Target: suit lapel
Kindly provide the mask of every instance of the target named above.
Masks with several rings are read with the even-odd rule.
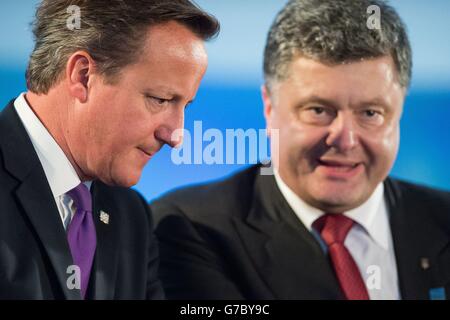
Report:
[[[235,218],[235,225],[242,239],[262,278],[273,293],[275,299],[341,299],[342,297],[340,289],[326,256],[313,236],[296,217],[294,213],[287,203],[276,185],[274,177],[257,175],[255,185],[255,194],[253,203],[245,225]]]
[[[32,225],[44,249],[55,272],[63,293],[66,299],[81,299],[79,290],[72,290],[68,288],[67,281],[71,274],[67,272],[67,268],[73,264],[66,238],[66,234],[59,216],[58,210],[43,170],[32,144],[11,102],[2,113],[0,121],[2,130],[0,134],[5,168],[21,182],[15,193],[19,203]]]
[[[115,203],[115,199],[111,192],[111,188],[105,185],[99,181],[95,181],[92,186],[91,191],[93,195],[93,212],[94,222],[96,226],[97,242],[97,247],[93,270],[95,277],[90,279],[94,281],[92,298],[101,300],[114,298],[115,283],[115,279],[117,268],[117,263],[118,255],[117,244],[120,240],[118,238],[121,233],[117,231],[120,226],[119,215],[117,211],[118,206]]]
[[[59,216],[58,210],[54,201],[52,195],[41,168],[36,168],[21,185],[16,192],[19,201],[32,224],[47,254],[56,274],[66,299],[81,299],[79,290],[69,289],[67,281],[71,274],[68,269],[73,263],[66,237],[66,234]]]
[[[429,299],[429,290],[443,285],[441,277],[439,274],[438,258],[443,249],[447,246],[449,240],[438,225],[431,219],[427,211],[429,205],[424,206],[423,203],[427,200],[422,198],[416,199],[405,196],[396,181],[387,178],[385,185],[385,196],[387,200],[390,216],[390,220],[396,258],[401,295],[403,299]]]

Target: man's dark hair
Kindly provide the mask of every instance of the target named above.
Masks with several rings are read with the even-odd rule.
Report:
[[[37,9],[33,29],[35,40],[35,47],[31,55],[26,74],[28,89],[35,93],[44,94],[61,79],[65,66],[70,55],[79,50],[83,50],[89,53],[95,61],[97,69],[110,83],[114,82],[116,76],[122,68],[137,61],[144,44],[143,39],[150,26],[170,21],[175,21],[185,26],[205,41],[215,36],[219,31],[219,22],[212,16],[202,10],[189,0],[42,0]],[[80,14],[80,29],[70,27],[74,7]]]
[[[302,56],[332,65],[391,55],[396,67],[400,84],[405,88],[408,88],[411,80],[412,60],[412,53],[405,26],[395,9],[382,0],[290,0],[277,16],[270,29],[267,40],[264,56],[264,71],[266,82],[269,87],[272,82],[286,79],[289,75],[289,66],[295,57]],[[380,9],[380,28],[369,28],[368,21],[370,14],[368,8],[374,5]]]

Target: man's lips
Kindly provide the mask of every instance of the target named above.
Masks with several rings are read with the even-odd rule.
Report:
[[[333,167],[353,168],[362,162],[357,161],[345,160],[325,159],[318,159],[319,166],[320,165],[321,165]]]
[[[360,161],[348,160],[332,159],[322,158],[318,160],[318,168],[320,172],[327,176],[337,178],[349,178],[357,174],[362,171],[363,167],[363,163]]]
[[[150,158],[154,155],[154,152],[144,150],[143,148],[138,148],[140,151]]]

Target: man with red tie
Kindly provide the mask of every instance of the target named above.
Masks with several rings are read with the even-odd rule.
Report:
[[[134,1],[112,0],[43,0],[38,7],[34,24],[35,45],[26,74],[28,91],[9,103],[0,116],[0,299],[163,299],[164,295],[158,276],[158,249],[153,232],[153,221],[144,198],[129,188],[138,182],[144,166],[164,144],[175,145],[181,142],[172,140],[171,133],[183,127],[185,106],[194,98],[207,66],[207,56],[203,43],[219,31],[218,21],[187,0],[142,0]]]
[[[444,299],[450,292],[450,193],[411,184],[388,177],[399,147],[400,121],[404,101],[411,79],[411,49],[404,25],[395,10],[382,1],[357,0],[351,1],[291,0],[276,17],[268,35],[264,58],[265,83],[262,88],[265,117],[271,140],[273,175],[266,175],[267,168],[254,166],[221,182],[178,191],[152,203],[152,209],[158,218],[157,235],[160,241],[161,259],[160,273],[168,298],[238,299]]]

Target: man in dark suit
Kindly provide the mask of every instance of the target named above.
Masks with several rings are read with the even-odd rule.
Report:
[[[72,1],[70,8],[64,0],[43,0],[37,10],[34,31],[36,42],[27,71],[28,91],[9,103],[0,116],[0,299],[163,299],[164,295],[158,276],[159,253],[153,232],[153,222],[147,204],[141,195],[129,188],[137,183],[145,164],[165,144],[174,145],[180,142],[172,139],[172,132],[182,128],[185,107],[194,97],[207,66],[204,42],[218,32],[217,21],[187,0],[160,1],[148,0],[128,2],[116,0]]]
[[[450,193],[411,184],[387,177],[396,157],[399,143],[399,124],[411,74],[411,51],[404,25],[395,10],[381,1],[345,1],[291,0],[278,15],[269,32],[264,59],[265,84],[262,89],[267,127],[271,140],[273,175],[267,175],[267,168],[254,166],[223,181],[177,191],[154,202],[151,207],[158,222],[156,233],[159,239],[161,259],[160,273],[168,298],[207,299],[445,299],[450,293]],[[366,14],[372,10],[381,14],[381,20],[375,21],[380,16]]]

